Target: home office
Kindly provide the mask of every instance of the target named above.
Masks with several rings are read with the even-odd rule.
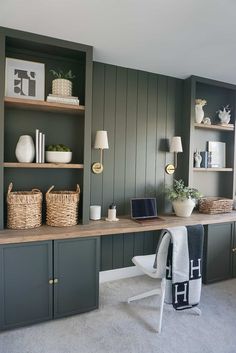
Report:
[[[172,12],[180,15],[180,9],[170,9],[168,4],[151,4],[155,21],[149,21],[146,11],[152,16],[148,9],[134,8],[128,2],[123,8],[123,13],[131,14],[131,7],[136,13],[128,19],[145,19],[143,30],[153,23],[155,28],[145,37],[151,39],[150,33],[155,33],[155,41],[146,46],[149,41],[142,39],[142,52],[135,52],[134,37],[126,46],[125,41],[132,34],[126,26],[125,36],[121,32],[126,16],[117,16],[111,7],[100,16],[97,8],[94,24],[102,17],[96,31],[85,30],[91,37],[71,26],[60,30],[54,20],[55,32],[46,26],[52,5],[48,3],[48,11],[43,13],[46,28],[38,27],[31,4],[26,12],[33,16],[35,24],[16,16],[16,9],[20,14],[26,5],[15,4],[15,9],[9,18],[9,3],[0,18],[1,31],[0,40],[0,71],[4,81],[1,85],[0,126],[0,172],[1,216],[0,247],[1,251],[0,294],[0,351],[5,353],[32,352],[119,352],[123,351],[152,352],[186,351],[233,352],[235,285],[235,212],[231,212],[235,191],[235,115],[235,80],[232,74],[214,68],[212,57],[214,53],[206,52],[209,62],[206,70],[197,66],[190,52],[188,62],[194,65],[186,67],[186,52],[176,49],[174,41],[163,50],[158,42],[158,28],[162,16],[170,18]],[[179,312],[164,304],[161,334],[157,334],[160,312],[156,295],[127,304],[128,300],[146,291],[155,291],[160,284],[157,278],[142,277],[132,262],[133,257],[155,255],[162,229],[203,225],[205,230],[202,274],[204,283],[199,306],[203,315],[198,316],[190,310]],[[44,98],[39,100],[13,97],[11,93],[5,94],[5,67],[8,59],[44,64],[45,79]],[[38,188],[45,198],[40,215],[43,225],[26,229],[7,229],[8,207],[14,210],[16,203],[7,203],[7,191],[12,181],[13,185],[9,197],[21,197],[19,193]],[[174,180],[184,180],[184,186],[196,189],[206,198],[216,197],[203,205],[208,213],[193,212],[190,217],[178,217],[173,213],[172,202],[163,191],[174,187]],[[42,162],[17,160],[15,149],[21,135],[30,135],[35,143],[35,129],[46,136],[47,158],[66,152],[72,154],[71,161],[57,162],[53,159]],[[130,218],[130,200],[139,198],[156,199],[159,220],[149,222],[136,222]],[[76,225],[58,227],[44,224],[64,219],[60,213],[62,206],[53,207],[60,199],[56,193],[61,191],[73,193],[68,195],[78,207],[67,222],[77,221]],[[106,41],[106,45],[96,40],[96,36],[108,20],[106,13],[110,13],[113,23],[119,17],[119,38],[123,37],[122,44],[115,36]],[[72,72],[72,93],[67,96],[52,92],[52,82],[57,78],[52,70],[58,74]],[[221,143],[219,150],[223,157],[212,166],[212,146],[209,142]],[[101,206],[101,220],[90,221],[90,208],[93,204]],[[107,131],[109,150],[106,144],[95,144],[97,131]],[[116,204],[116,217],[119,221],[104,221],[112,204]],[[21,217],[10,217],[10,227],[25,220]],[[83,12],[88,6],[84,3],[79,10],[81,15],[78,26],[83,26]],[[174,137],[181,137],[181,145],[170,146]],[[135,38],[141,38],[140,25],[135,27]],[[197,119],[197,110],[205,112],[200,123]],[[111,59],[113,41],[118,50]],[[213,9],[204,2],[206,14]],[[190,17],[195,24],[196,7]],[[221,123],[222,114],[231,118]],[[201,337],[196,343],[193,333]],[[186,32],[178,26],[181,36]],[[54,9],[60,18],[60,9]],[[223,11],[216,6],[213,11]],[[227,209],[227,213],[215,213]],[[108,32],[107,27],[100,38]],[[200,37],[195,33],[196,42]],[[175,53],[169,51],[172,46]]]

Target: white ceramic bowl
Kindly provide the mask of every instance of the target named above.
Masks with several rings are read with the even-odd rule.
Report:
[[[46,162],[53,163],[70,163],[72,159],[72,152],[68,152],[54,151],[46,151]]]

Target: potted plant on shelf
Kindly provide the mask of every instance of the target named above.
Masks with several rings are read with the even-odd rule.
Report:
[[[182,180],[174,180],[174,182],[173,187],[169,188],[166,189],[166,193],[169,200],[172,201],[172,205],[174,209],[176,216],[183,217],[189,217],[191,214],[195,206],[196,202],[196,200],[200,198],[201,196],[200,192],[197,189],[188,187],[184,185],[184,181]]]
[[[72,152],[70,148],[69,147],[62,144],[57,144],[59,145],[52,145],[46,146],[46,162],[51,163],[70,163],[72,159]]]
[[[75,74],[74,76],[71,70],[70,70],[67,72],[63,72],[62,70],[56,71],[52,69],[50,71],[55,78],[52,82],[52,93],[53,95],[66,96],[72,96],[72,84],[71,80],[75,78]]]

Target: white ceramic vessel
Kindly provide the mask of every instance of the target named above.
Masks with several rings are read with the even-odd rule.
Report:
[[[29,135],[21,135],[16,146],[15,154],[18,161],[18,162],[23,163],[29,163],[33,162],[35,155],[35,149],[34,142],[31,136]]]
[[[72,152],[53,151],[52,151],[46,151],[46,162],[51,163],[70,163],[72,159]]]
[[[195,206],[195,201],[192,199],[186,199],[184,200],[178,200],[172,201],[172,203],[176,216],[183,217],[190,217],[190,216],[192,213],[193,209]]]
[[[203,106],[200,104],[196,104],[195,107],[195,119],[196,123],[200,123],[202,122],[204,117],[204,113]]]
[[[66,79],[54,79],[52,82],[52,93],[53,95],[66,96],[72,96],[72,83],[70,80]]]

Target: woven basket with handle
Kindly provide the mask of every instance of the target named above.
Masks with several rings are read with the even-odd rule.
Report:
[[[61,227],[72,226],[78,224],[78,208],[80,193],[80,188],[78,184],[76,190],[77,191],[52,191],[54,187],[53,185],[46,193],[46,224],[50,226]]]
[[[22,229],[35,228],[41,226],[42,222],[42,201],[43,197],[41,191],[37,189],[33,189],[30,191],[26,191],[12,192],[13,186],[11,182],[8,188],[7,199],[7,227],[13,229]]]

